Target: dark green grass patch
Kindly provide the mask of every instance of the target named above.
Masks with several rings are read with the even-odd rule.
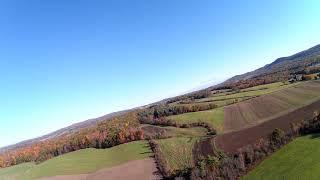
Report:
[[[298,138],[281,149],[266,159],[257,167],[249,173],[249,174],[242,178],[244,180],[250,180],[263,179],[267,180],[288,179],[313,180],[311,179],[317,180],[320,176],[320,134],[315,134],[313,135],[309,135]]]

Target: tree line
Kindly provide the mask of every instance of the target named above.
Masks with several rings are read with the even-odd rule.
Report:
[[[165,120],[165,116],[166,117],[173,115],[177,115],[191,112],[195,112],[208,110],[213,109],[218,107],[216,104],[212,103],[204,103],[202,104],[189,104],[169,105],[159,105],[144,109],[139,111],[138,114],[138,118],[140,122],[140,123],[147,124],[153,124],[162,120]]]
[[[255,143],[246,145],[246,146],[240,149],[234,154],[219,156],[214,155],[212,158],[209,154],[206,160],[204,166],[200,166],[198,165],[193,169],[189,178],[192,179],[237,179],[248,172],[251,169],[257,165],[265,158],[273,153],[278,150],[285,145],[290,142],[295,138],[299,136],[320,132],[320,117],[319,113],[315,112],[314,118],[307,120],[303,120],[297,123],[291,123],[291,128],[287,131],[278,128],[271,132],[267,138],[262,138],[256,141]],[[217,152],[215,154],[222,154]]]
[[[144,139],[144,136],[139,123],[136,113],[131,112],[119,117],[113,118],[109,120],[102,121],[93,127],[84,129],[70,135],[70,134],[65,135],[55,138],[32,144],[26,147],[21,148],[1,153],[0,156],[0,167],[7,167],[15,165],[26,162],[34,162],[39,163],[57,156],[74,151],[87,148],[107,148],[132,141]]]

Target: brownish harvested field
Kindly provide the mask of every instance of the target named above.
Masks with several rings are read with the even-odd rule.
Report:
[[[311,104],[298,109],[292,112],[273,119],[260,124],[256,126],[241,130],[219,135],[215,138],[215,142],[217,147],[225,152],[232,153],[236,152],[240,148],[246,145],[254,143],[260,138],[264,138],[271,134],[274,129],[279,128],[285,130],[290,128],[291,123],[299,122],[303,120],[310,119],[313,117],[315,111],[320,111],[320,100],[319,100]]]
[[[40,180],[126,180],[130,179],[135,180],[149,180],[162,179],[157,174],[157,170],[156,165],[154,161],[155,160],[150,158],[148,159],[131,161],[127,163],[117,166],[110,168],[103,169],[91,174],[69,175],[65,175],[50,177],[43,178]]]
[[[262,96],[246,101],[235,104],[225,107],[225,111],[224,132],[228,132],[235,131],[257,125],[261,123],[289,113],[303,106],[307,105],[320,99],[320,81],[309,81],[311,82],[302,83],[294,87],[284,89],[274,93]]]

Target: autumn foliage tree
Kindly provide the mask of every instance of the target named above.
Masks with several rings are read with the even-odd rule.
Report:
[[[82,149],[89,148],[107,148],[132,141],[144,139],[144,135],[139,126],[140,126],[136,113],[131,112],[119,117],[108,120],[103,121],[92,127],[80,130],[72,134],[68,134],[51,139],[32,144],[28,146],[21,148],[5,152],[0,154],[0,167],[6,167],[26,162],[34,162],[38,163],[66,153]]]

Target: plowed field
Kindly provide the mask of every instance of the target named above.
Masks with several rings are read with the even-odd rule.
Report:
[[[294,111],[264,122],[256,126],[248,128],[241,130],[219,135],[215,138],[215,142],[217,147],[222,150],[226,152],[232,153],[236,151],[240,148],[245,146],[245,145],[254,143],[257,140],[261,138],[266,137],[276,128],[280,128],[284,130],[289,129],[292,122],[298,122],[305,119],[310,119],[313,117],[314,111],[320,111],[320,99],[318,101],[295,110]]]
[[[271,94],[265,95],[246,101],[235,104],[225,107],[224,132],[228,132],[235,131],[254,126],[280,116],[284,116],[302,107],[312,103],[320,99],[320,81],[309,81],[311,82],[302,83],[296,86],[278,91]]]

